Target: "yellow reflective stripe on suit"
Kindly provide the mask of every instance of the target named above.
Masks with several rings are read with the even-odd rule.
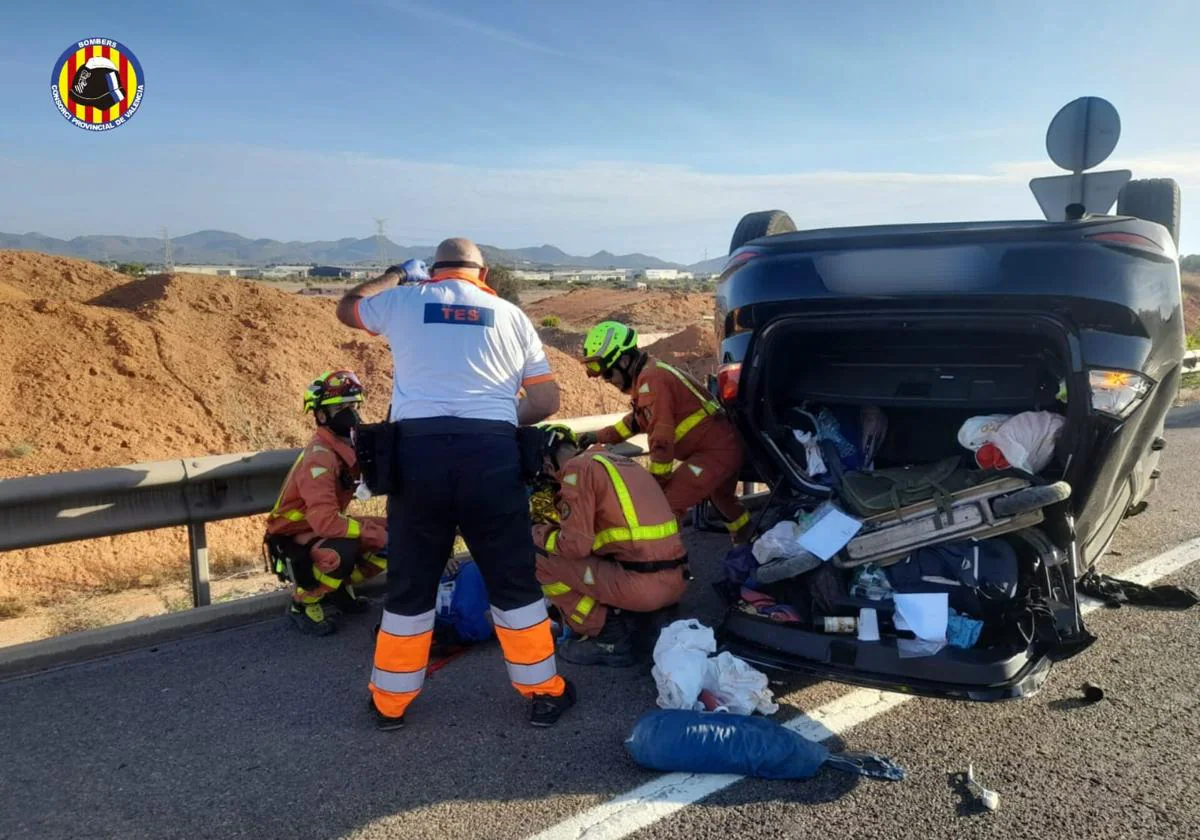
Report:
[[[652,475],[660,476],[663,475],[669,475],[673,470],[673,462],[657,462],[651,461],[648,470]]]
[[[679,532],[677,522],[673,519],[666,523],[648,526],[640,524],[627,486],[614,465],[602,455],[592,455],[593,459],[604,467],[612,483],[627,526],[606,529],[596,534],[591,549],[596,550],[612,542],[627,541],[646,541],[666,538]]]
[[[613,427],[614,431],[624,440],[632,436],[633,433],[631,429],[625,424],[623,419],[616,421]]]
[[[270,514],[272,517],[278,515],[280,506],[283,500],[284,494],[289,484],[295,470],[301,461],[307,453],[307,448],[304,448],[299,454],[289,469],[279,494]]]
[[[328,576],[314,565],[313,570],[314,577],[318,582],[336,590],[340,587],[342,580]]]
[[[545,542],[545,550],[549,553],[554,553],[556,550],[557,542],[560,531],[558,530],[552,530],[547,536]]]
[[[673,374],[698,400],[701,404],[701,408],[687,417],[675,427],[674,438],[677,443],[707,417],[720,412],[719,404],[701,394],[685,375],[667,363],[658,361],[657,366]]]
[[[596,603],[595,599],[590,596],[585,595],[580,600],[575,610],[571,616],[571,620],[582,625],[594,607]]]

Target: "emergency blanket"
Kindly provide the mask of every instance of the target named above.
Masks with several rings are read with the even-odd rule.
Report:
[[[657,705],[662,709],[703,710],[705,706],[699,699],[702,691],[709,691],[719,704],[719,709],[738,715],[772,714],[778,710],[766,676],[727,651],[715,657],[716,645],[713,630],[693,618],[674,622],[662,630],[653,652],[654,665],[652,672],[658,691]]]
[[[831,753],[829,748],[771,720],[725,714],[675,710],[657,710],[646,713],[639,719],[625,745],[634,761],[644,767],[662,772],[693,772],[742,775],[767,779],[809,779],[824,766],[857,775],[896,781],[905,779],[905,771],[889,759],[872,753]]]

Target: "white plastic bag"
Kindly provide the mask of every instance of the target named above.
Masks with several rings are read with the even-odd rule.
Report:
[[[713,630],[694,619],[675,621],[662,630],[653,652],[654,665],[652,672],[658,691],[657,706],[666,709],[700,710],[704,706],[697,700],[704,684],[708,658],[717,649]]]
[[[752,548],[752,553],[759,565],[763,565],[775,559],[791,557],[800,553],[806,553],[799,545],[799,539],[804,531],[797,523],[790,520],[783,520],[775,525],[756,540]]]
[[[958,441],[966,449],[976,452],[984,446],[992,441],[992,436],[1012,415],[995,414],[972,417],[965,421],[958,432]]]
[[[657,706],[667,709],[703,710],[705,705],[698,700],[702,691],[708,690],[722,706],[732,713],[748,715],[756,711],[770,715],[779,709],[768,686],[768,678],[748,664],[727,652],[715,657],[716,644],[713,631],[694,618],[675,622],[663,629],[653,653],[654,665],[652,672],[658,691]]]
[[[730,713],[748,715],[758,712],[767,716],[774,713],[780,708],[773,701],[773,694],[768,685],[768,678],[744,661],[726,651],[715,657],[707,660],[706,678],[702,688],[711,692],[720,704],[725,707]]]
[[[796,440],[804,446],[806,458],[805,470],[810,479],[823,474],[828,471],[821,452],[819,438],[811,432],[802,432],[798,430],[793,430],[793,434]]]
[[[1057,440],[1065,423],[1063,416],[1055,413],[1042,411],[1021,413],[1008,419],[991,435],[990,442],[996,445],[1012,467],[1031,474],[1037,474],[1051,462]]]

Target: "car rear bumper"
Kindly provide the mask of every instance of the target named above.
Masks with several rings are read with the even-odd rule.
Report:
[[[813,632],[737,611],[730,611],[720,631],[721,648],[766,670],[808,674],[832,680],[889,691],[939,698],[991,702],[1028,697],[1039,692],[1052,666],[1048,657],[1033,646],[1003,655],[947,647],[934,656],[901,659],[894,641],[860,642],[852,636],[840,636]]]

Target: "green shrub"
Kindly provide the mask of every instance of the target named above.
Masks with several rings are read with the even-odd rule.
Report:
[[[542,327],[551,328],[557,328],[560,324],[560,320],[558,316],[551,315],[542,318],[540,323]]]

